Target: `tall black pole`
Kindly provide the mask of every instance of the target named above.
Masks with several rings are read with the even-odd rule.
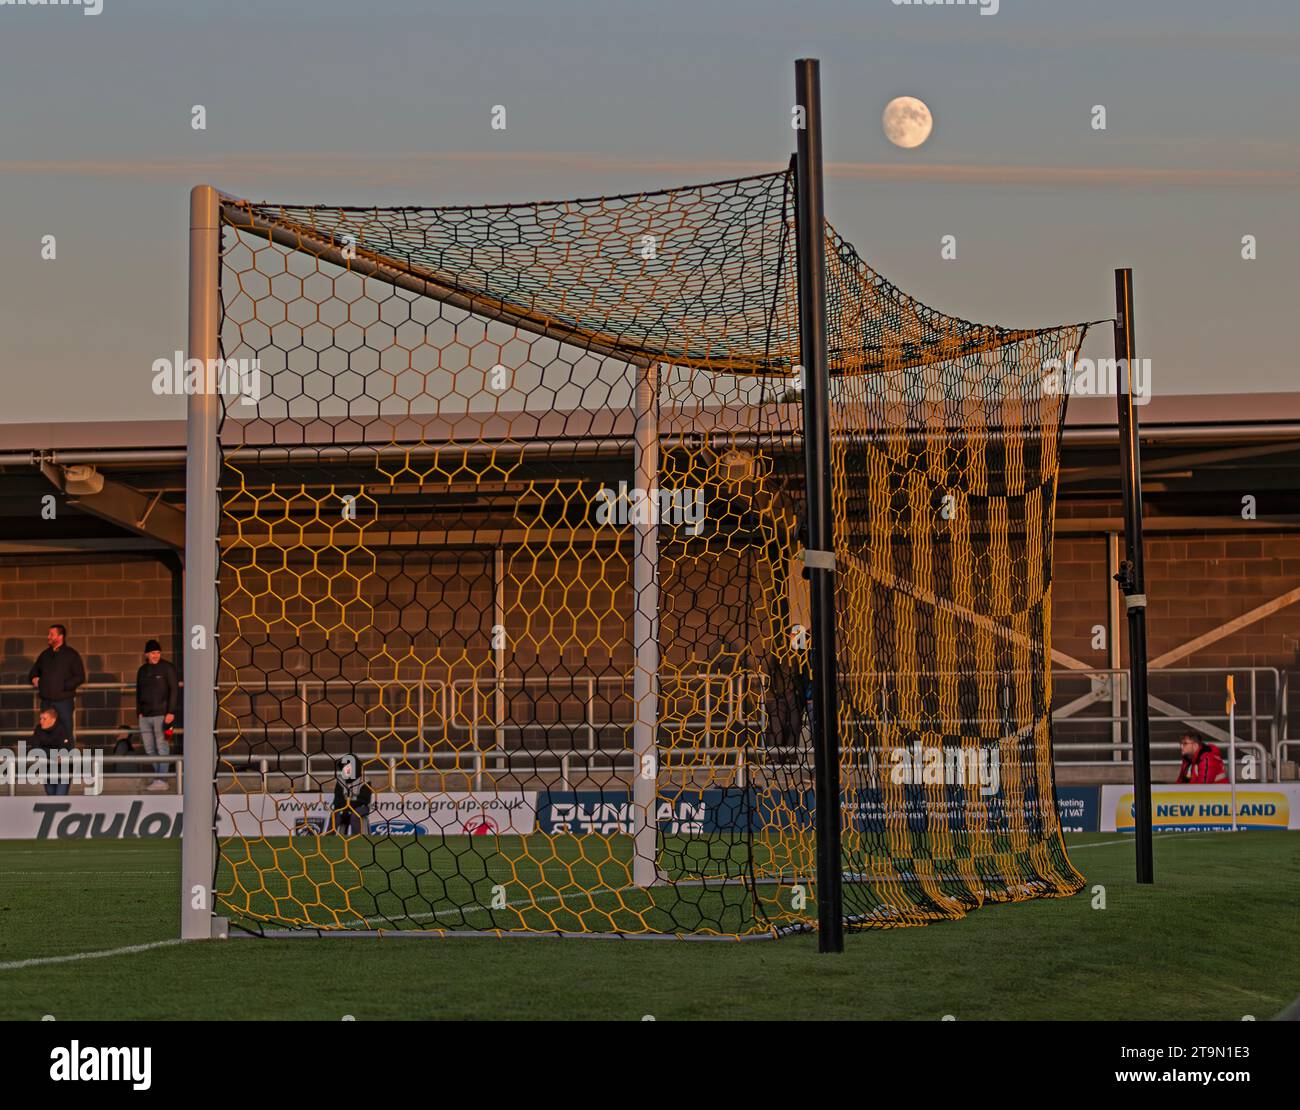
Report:
[[[1127,615],[1129,651],[1129,716],[1134,778],[1137,883],[1153,883],[1152,804],[1147,669],[1146,615],[1140,449],[1137,414],[1134,408],[1133,395],[1136,360],[1134,339],[1132,269],[1116,269],[1115,280],[1117,314],[1114,327],[1115,357],[1118,365],[1117,398],[1125,522],[1126,557],[1115,577],[1123,594]]]
[[[812,730],[814,748],[819,952],[843,952],[843,916],[840,777],[836,676],[835,575],[829,416],[829,376],[827,346],[822,148],[818,60],[802,58],[796,62],[796,104],[799,109],[795,189],[800,343],[803,372],[803,429],[807,499],[807,537],[804,572],[810,583],[811,618]]]

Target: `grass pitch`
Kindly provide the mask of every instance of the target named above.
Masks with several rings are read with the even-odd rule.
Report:
[[[217,889],[227,895],[221,911],[254,927],[319,926],[336,929],[453,930],[601,933],[767,933],[766,920],[756,914],[743,878],[747,870],[747,840],[722,837],[663,837],[661,864],[669,874],[711,877],[707,888],[697,882],[645,890],[631,885],[631,838],[623,836],[507,836],[297,837],[272,840],[231,838],[223,842]],[[780,886],[767,882],[758,893],[775,919],[800,920],[779,905]]]
[[[1072,835],[1070,856],[1089,883],[1075,898],[985,907],[960,920],[917,928],[849,934],[844,955],[819,957],[814,936],[735,944],[531,939],[400,939],[250,940],[170,945],[93,958],[84,954],[169,940],[176,935],[180,845],[174,841],[0,842],[0,1019],[325,1019],[476,1018],[731,1019],[735,1018],[982,1019],[1264,1019],[1284,1009],[1300,994],[1300,937],[1294,892],[1300,888],[1300,833],[1157,834],[1155,887],[1134,884],[1132,839],[1114,834]]]

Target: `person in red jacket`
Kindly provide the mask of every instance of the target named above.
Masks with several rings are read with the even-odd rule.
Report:
[[[1180,739],[1182,762],[1176,782],[1180,784],[1212,784],[1225,783],[1229,781],[1222,757],[1216,746],[1204,740],[1195,733],[1187,732]]]

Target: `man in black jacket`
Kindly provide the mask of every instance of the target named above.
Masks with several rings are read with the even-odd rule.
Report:
[[[70,743],[74,741],[74,699],[78,687],[84,683],[86,678],[83,662],[77,651],[66,644],[66,629],[61,623],[49,626],[47,637],[48,646],[37,658],[29,672],[29,680],[38,690],[42,709],[52,708],[62,724]]]
[[[170,752],[168,731],[175,719],[179,701],[179,686],[176,668],[173,664],[162,659],[161,644],[153,638],[145,644],[145,663],[138,669],[136,681],[136,697],[138,721],[142,742],[146,755],[167,756]],[[168,788],[166,782],[160,777],[149,784],[148,789],[159,790]],[[166,762],[153,765],[156,775],[161,776],[167,773],[169,766]]]
[[[70,750],[75,747],[55,709],[51,708],[43,708],[40,713],[37,725],[32,734],[31,748],[46,751],[49,771],[45,785],[46,795],[62,796],[68,794],[70,785],[56,769],[56,753],[61,750]]]
[[[332,807],[332,826],[335,834],[346,837],[369,833],[369,816],[373,799],[373,792],[358,767],[355,755],[347,755],[338,760]]]

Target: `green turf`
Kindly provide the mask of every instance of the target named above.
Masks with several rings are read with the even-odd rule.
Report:
[[[336,929],[447,930],[629,934],[710,934],[736,937],[804,929],[816,920],[816,902],[809,895],[796,907],[794,890],[809,888],[791,861],[804,861],[804,874],[812,869],[814,846],[810,833],[802,839],[789,836],[664,835],[659,846],[659,868],[669,883],[644,889],[633,885],[634,842],[627,835],[434,836],[226,838],[220,848],[218,911],[235,923],[255,930],[313,926]],[[908,869],[920,865],[948,878],[939,885],[946,896],[965,900],[969,891],[952,860],[928,857],[899,865],[897,883],[886,887],[844,876],[845,911],[861,919],[888,920],[902,914],[949,916]],[[987,860],[956,848],[954,854],[983,875],[988,892],[1034,882],[1046,887],[1049,877],[1019,870],[1009,841]],[[864,862],[856,851],[846,852],[846,868]]]
[[[714,943],[525,940],[245,940],[179,945],[110,958],[0,970],[0,1018],[323,1018],[643,1018],[938,1018],[1225,1019],[1272,1016],[1300,994],[1300,951],[1294,893],[1300,885],[1300,834],[1255,832],[1156,836],[1156,887],[1134,885],[1132,843],[1112,833],[1070,837],[1074,861],[1089,882],[1076,898],[984,907],[961,920],[921,928],[850,934],[844,955],[820,957],[813,937],[792,937],[778,942]],[[175,841],[65,841],[48,843],[0,842],[0,963],[156,941],[175,936],[179,846]],[[1093,909],[1096,885],[1105,886],[1106,909]]]
[[[482,837],[302,837],[252,840],[234,837],[223,842],[217,888],[229,916],[253,926],[291,924],[357,929],[448,929],[602,933],[679,933],[700,931],[739,934],[770,931],[766,919],[756,913],[746,884],[749,841],[738,837],[664,837],[661,864],[669,874],[729,881],[642,890],[631,885],[632,839],[626,836],[517,835]],[[780,887],[767,882],[759,895],[769,901],[779,897]],[[788,916],[778,904],[771,908],[782,917]]]

